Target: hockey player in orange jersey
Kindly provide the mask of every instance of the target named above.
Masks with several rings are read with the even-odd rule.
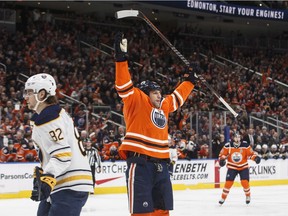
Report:
[[[127,161],[126,180],[127,186],[129,210],[132,216],[169,216],[169,210],[173,210],[173,198],[172,187],[168,170],[169,159],[168,134],[168,114],[175,111],[182,106],[194,87],[196,67],[189,69],[190,71],[187,81],[182,82],[174,91],[172,94],[168,95],[164,98],[162,96],[161,88],[157,83],[148,80],[141,82],[138,88],[134,86],[128,69],[127,52],[127,40],[123,38],[123,33],[117,33],[115,39],[116,78],[115,83],[116,89],[124,104],[123,110],[126,126],[126,135],[119,149],[120,156]]]
[[[237,132],[232,134],[232,138],[230,142],[226,143],[222,149],[219,155],[220,165],[221,167],[225,166],[227,159],[227,166],[228,170],[226,176],[226,181],[223,190],[221,198],[219,202],[222,205],[225,201],[234,182],[235,178],[239,173],[240,177],[241,183],[246,197],[246,204],[250,204],[250,191],[249,176],[249,172],[248,159],[254,160],[258,164],[260,163],[261,159],[252,149],[250,145],[245,141],[241,140],[241,136]]]

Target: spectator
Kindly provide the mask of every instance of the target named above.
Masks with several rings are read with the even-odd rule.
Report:
[[[119,127],[118,128],[117,134],[116,134],[114,139],[117,141],[118,141],[119,145],[120,146],[125,136],[125,128],[121,126]]]
[[[193,159],[198,159],[198,153],[200,150],[200,148],[198,144],[196,143],[195,136],[190,136],[190,137],[187,143],[186,148],[186,159],[190,160]]]
[[[215,138],[212,142],[212,158],[218,158],[220,152],[225,144],[225,139],[224,134],[217,133]]]
[[[263,126],[262,129],[261,136],[260,134],[262,143],[269,144],[270,143],[271,135],[270,135],[268,130],[267,127]]]
[[[8,142],[8,146],[1,149],[0,156],[0,162],[13,162],[17,161],[17,155],[16,157],[17,151],[15,147],[14,149],[14,144],[13,140],[10,139]]]
[[[83,141],[87,139],[88,139],[88,132],[85,130],[81,130],[80,135],[80,139]]]
[[[33,140],[29,139],[31,140],[28,140],[28,144],[27,148],[24,149],[24,158],[26,162],[34,162],[39,161],[38,158],[38,154],[36,149],[35,148]]]
[[[8,145],[8,139],[5,135],[5,131],[1,128],[0,129],[0,151],[3,147],[7,147]]]
[[[253,128],[249,128],[247,134],[246,133],[243,137],[243,140],[247,142],[253,149],[256,142],[257,138],[255,134],[254,135],[254,130]]]

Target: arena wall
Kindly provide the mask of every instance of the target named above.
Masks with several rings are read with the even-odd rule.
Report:
[[[174,190],[197,189],[217,188],[222,187],[225,181],[226,167],[220,168],[217,160],[192,160],[191,161],[183,160],[177,162],[174,168],[174,174],[172,180]],[[30,196],[32,187],[33,170],[35,166],[40,165],[37,163],[2,163],[0,166],[0,199],[13,198],[22,198]],[[279,160],[271,159],[267,160],[262,160],[260,164],[256,165],[254,161],[249,161],[250,167],[250,178],[251,186],[262,186],[288,184],[288,165],[287,160],[277,159]],[[118,161],[114,163],[110,162],[102,163],[102,173],[96,173],[96,181],[95,194],[126,193],[125,180],[125,173],[127,166],[124,161]],[[236,178],[235,186],[241,186],[240,183],[239,177]]]

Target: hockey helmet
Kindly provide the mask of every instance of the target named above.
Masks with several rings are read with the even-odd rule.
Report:
[[[26,81],[25,86],[25,93],[27,93],[27,90],[33,90],[34,94],[37,94],[40,90],[45,89],[48,94],[49,95],[53,96],[56,95],[56,83],[54,78],[49,74],[44,73],[40,73],[32,76]]]
[[[263,155],[264,154],[268,153],[268,145],[267,144],[263,144],[262,147],[261,151]]]
[[[260,144],[257,144],[255,148],[256,153],[257,152],[261,152],[262,147],[261,146]]]
[[[276,144],[272,144],[271,146],[271,150],[272,152],[276,152],[278,149],[277,145]]]
[[[147,80],[146,81],[142,81],[139,85],[138,88],[142,91],[147,95],[149,96],[149,92],[154,90],[158,90],[161,91],[161,88],[156,82]]]

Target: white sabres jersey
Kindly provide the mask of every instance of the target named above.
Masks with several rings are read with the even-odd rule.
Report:
[[[47,107],[39,114],[34,114],[31,121],[33,127],[32,134],[32,138],[39,149],[39,157],[41,162],[44,175],[48,173],[54,175],[57,181],[52,193],[62,190],[67,189],[79,191],[93,192],[91,169],[87,160],[85,152],[77,130],[74,126],[72,118],[58,105],[52,105]]]

